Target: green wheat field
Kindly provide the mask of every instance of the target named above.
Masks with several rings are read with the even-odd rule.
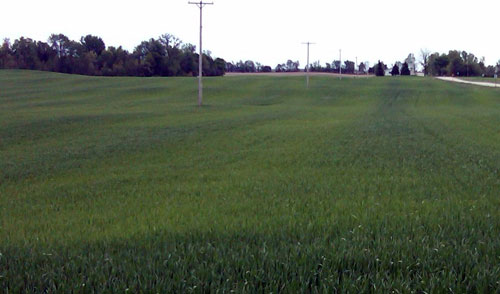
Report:
[[[0,70],[0,293],[234,293],[500,293],[500,89],[455,84],[427,78],[410,77],[355,79],[312,77],[310,90],[306,90],[304,77],[222,77],[205,79],[205,106],[197,108],[197,82],[195,78],[119,78],[89,77],[38,72]]]

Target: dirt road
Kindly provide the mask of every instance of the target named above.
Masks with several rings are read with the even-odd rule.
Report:
[[[496,85],[495,83],[485,82],[478,82],[463,80],[458,78],[450,77],[439,77],[436,79],[441,79],[439,80],[454,82],[468,84],[483,86],[488,87],[499,87],[500,89],[500,85]]]

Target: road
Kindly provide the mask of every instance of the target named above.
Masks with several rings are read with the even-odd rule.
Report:
[[[497,87],[497,85],[495,83],[485,82],[478,82],[463,80],[458,78],[450,77],[438,77],[436,78],[442,80],[447,81],[460,83],[469,84],[482,86],[489,87]],[[500,87],[500,85],[498,85],[499,89]]]

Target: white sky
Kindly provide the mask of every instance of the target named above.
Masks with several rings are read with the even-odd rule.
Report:
[[[273,67],[289,59],[299,60],[302,68],[306,62],[306,46],[300,42],[310,41],[318,44],[311,46],[311,62],[317,60],[324,64],[338,58],[340,47],[342,51],[342,59],[374,62],[381,58],[387,65],[403,59],[410,53],[418,54],[422,47],[432,51],[445,52],[451,49],[465,50],[479,57],[485,56],[487,65],[495,63],[500,59],[499,21],[500,0],[348,0],[342,1],[320,0],[287,1],[283,0],[213,0],[215,5],[204,8],[204,50],[211,50],[213,57],[223,57],[226,61],[253,60]],[[46,42],[51,33],[62,33],[74,40],[79,40],[82,35],[91,34],[102,37],[107,46],[122,46],[131,52],[141,41],[167,33],[175,35],[186,43],[198,44],[199,11],[196,6],[187,4],[188,0],[145,0],[139,1],[119,0],[90,0],[84,1],[50,0],[31,0],[17,1],[3,1],[0,19],[0,38],[16,39],[23,36]]]

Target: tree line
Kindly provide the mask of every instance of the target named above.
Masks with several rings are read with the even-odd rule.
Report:
[[[226,63],[226,72],[239,72],[244,73],[253,72],[257,73],[262,72],[298,72],[302,70],[298,61],[289,60],[285,63],[278,64],[273,68],[267,65],[262,65],[261,63],[249,60],[245,61],[240,61],[235,63],[231,62]],[[348,74],[361,73],[367,73],[368,66],[368,62],[360,62],[357,72],[356,69],[355,62],[347,60],[342,64],[340,60],[335,60],[331,63],[328,63],[324,66],[318,61],[311,63],[309,67],[311,72],[325,72],[338,73],[341,68],[342,73]]]
[[[124,50],[121,46],[117,48],[112,46],[106,47],[104,42],[100,37],[89,35],[81,37],[80,41],[74,41],[62,34],[52,34],[46,43],[22,37],[11,43],[9,39],[5,39],[0,49],[0,69],[26,69],[58,72],[72,74],[107,76],[194,76],[198,75],[198,60],[199,56],[196,52],[196,47],[191,44],[185,44],[173,35],[165,34],[156,39],[152,38],[142,42],[131,52]],[[212,59],[209,52],[204,52],[203,57],[203,75],[210,76],[217,76],[224,75],[227,63],[221,58]]]
[[[0,69],[25,69],[50,71],[73,74],[112,76],[194,76],[198,75],[198,56],[195,46],[189,43],[185,44],[173,35],[167,34],[141,42],[131,53],[121,47],[106,46],[103,40],[99,37],[91,35],[84,36],[78,41],[74,41],[62,34],[53,34],[49,37],[48,42],[44,42],[22,37],[11,43],[9,39],[5,39],[0,49]],[[426,50],[421,50],[420,63],[425,75],[438,76],[479,76],[492,77],[500,71],[500,61],[495,65],[485,65],[485,60],[465,51],[452,50],[447,53],[431,53]],[[228,72],[240,72],[244,73],[261,72],[296,72],[301,71],[299,62],[288,59],[286,63],[281,63],[273,67],[249,60],[236,62],[227,62],[221,58],[212,58],[210,52],[203,52],[203,76],[220,76]],[[326,72],[337,73],[341,70],[345,74],[368,74],[384,75],[388,69],[386,65],[380,61],[370,68],[368,62],[362,62],[358,65],[349,60],[343,61],[335,60],[323,66],[318,60],[310,65],[310,72]],[[389,73],[395,75],[408,75],[408,61],[412,54],[403,63],[397,62]]]
[[[278,64],[274,69],[268,65],[262,65],[261,63],[250,60],[244,61],[244,62],[240,60],[239,62],[230,62],[226,63],[226,72],[247,73],[254,73],[277,72],[298,72],[302,70],[299,68],[300,64],[298,61],[289,60],[285,63]]]
[[[485,59],[476,57],[474,54],[463,51],[455,50],[451,50],[447,53],[441,53],[436,52],[431,54],[428,50],[421,50],[421,64],[426,75],[439,76],[479,76],[492,77],[500,71],[500,59],[496,65],[485,65]]]

